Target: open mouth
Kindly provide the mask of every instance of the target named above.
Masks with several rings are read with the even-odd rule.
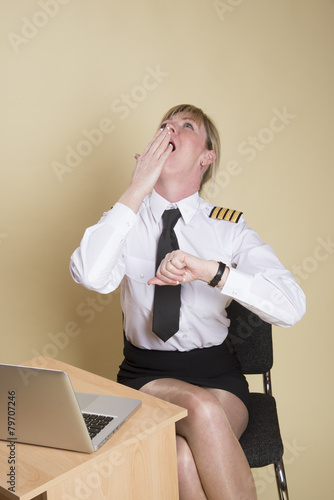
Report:
[[[168,143],[171,144],[173,149],[172,148],[172,152],[174,152],[176,148],[174,143],[171,141]]]

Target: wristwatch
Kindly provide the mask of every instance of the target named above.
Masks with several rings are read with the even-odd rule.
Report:
[[[224,263],[220,262],[218,262],[219,265],[217,273],[211,281],[211,282],[207,283],[210,285],[208,286],[216,287],[220,281],[225,270],[226,266]]]

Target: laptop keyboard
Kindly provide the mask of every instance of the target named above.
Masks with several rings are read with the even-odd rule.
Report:
[[[94,438],[109,422],[113,420],[113,417],[111,417],[100,415],[84,413],[82,413],[88,430],[91,438]]]

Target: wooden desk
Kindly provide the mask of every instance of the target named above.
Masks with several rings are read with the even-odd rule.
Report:
[[[86,454],[62,450],[16,443],[15,448],[15,493],[8,491],[7,476],[10,467],[8,463],[9,453],[8,443],[0,440],[0,500],[8,499],[17,500],[97,500],[102,499],[125,500],[178,500],[178,492],[176,456],[175,422],[187,416],[186,410],[104,378],[47,357],[38,357],[22,365],[33,366],[62,370],[68,373],[75,391],[130,397],[142,400],[142,407],[94,454]]]

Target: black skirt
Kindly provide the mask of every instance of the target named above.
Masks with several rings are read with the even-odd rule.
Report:
[[[222,389],[231,392],[242,400],[247,408],[249,403],[249,390],[247,381],[241,370],[240,364],[237,358],[229,349],[225,342],[221,345],[184,352],[176,351],[164,351],[141,349],[137,348],[125,339],[124,348],[124,360],[120,366],[117,381],[122,384],[138,390],[147,383],[153,380],[161,378],[175,378],[198,386]]]

